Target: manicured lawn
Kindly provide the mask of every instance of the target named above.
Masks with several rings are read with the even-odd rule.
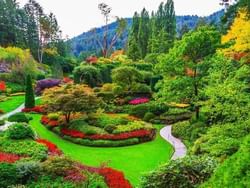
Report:
[[[159,165],[168,162],[173,152],[171,145],[161,138],[158,133],[156,140],[146,143],[128,147],[108,148],[87,147],[78,145],[62,139],[51,131],[47,130],[44,126],[40,124],[40,115],[32,114],[33,119],[30,123],[33,128],[38,134],[42,138],[46,139],[54,143],[68,156],[87,165],[95,166],[99,166],[100,164],[107,163],[109,166],[124,172],[126,176],[134,186],[139,184],[141,175],[144,173],[154,169]],[[158,125],[159,129],[163,126],[159,126]]]
[[[0,109],[4,111],[6,113],[16,109],[17,108],[22,104],[24,103],[24,98],[26,98],[22,95],[20,96],[14,96],[10,97],[10,99],[6,101],[2,102],[0,102]]]

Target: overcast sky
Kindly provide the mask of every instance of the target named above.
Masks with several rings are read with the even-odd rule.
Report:
[[[144,7],[151,12],[153,10],[157,10],[159,4],[164,0],[37,0],[44,9],[46,13],[53,12],[56,16],[64,36],[67,35],[71,38],[80,34],[85,31],[88,31],[89,29],[103,25],[103,18],[98,7],[98,3],[104,2],[112,7],[112,15],[122,17],[132,17],[135,11],[140,12]],[[174,0],[175,6],[176,15],[194,15],[205,16],[210,14],[222,8],[219,4],[219,0]],[[28,0],[17,0],[22,7]],[[166,0],[163,1],[166,2]]]

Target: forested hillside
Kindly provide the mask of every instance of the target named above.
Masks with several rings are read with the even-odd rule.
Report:
[[[96,39],[97,38],[99,39],[103,37],[103,35],[105,27],[101,27],[96,29],[96,35],[93,35],[93,31],[84,32],[84,33],[71,39],[70,41],[71,47],[71,53],[72,53],[77,56],[80,55],[81,52],[89,55],[99,53],[100,51],[100,47]],[[185,29],[194,29],[199,21],[206,21],[207,23],[211,23],[217,25],[220,23],[220,20],[224,13],[223,9],[220,11],[216,12],[207,17],[201,17],[193,15],[181,16],[176,16],[176,28],[178,35],[181,35],[181,32]],[[132,25],[132,18],[126,18],[127,24],[127,26],[126,30],[116,43],[114,47],[114,51],[115,50],[126,48],[126,44],[128,39],[128,35]],[[108,40],[111,41],[113,35],[117,27],[117,22],[114,22],[108,25],[109,29],[109,35]]]

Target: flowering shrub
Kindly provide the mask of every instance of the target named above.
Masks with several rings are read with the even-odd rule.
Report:
[[[55,144],[52,143],[47,140],[42,139],[38,139],[35,141],[44,145],[48,148],[49,153],[52,155],[61,155],[62,153],[63,152],[59,149],[58,148]]]
[[[84,138],[85,137],[84,133],[81,132],[76,130],[72,130],[66,129],[65,128],[61,130],[61,132],[62,134],[76,138]]]
[[[43,110],[42,106],[36,106],[32,108],[26,108],[22,109],[22,112],[28,113],[31,112],[40,113],[44,113],[44,108]]]
[[[13,163],[21,159],[21,157],[15,154],[7,153],[0,152],[0,163],[4,162],[7,163]]]
[[[0,92],[2,92],[6,91],[6,85],[4,81],[0,81]]]
[[[56,120],[52,120],[50,119],[46,116],[42,116],[41,121],[41,123],[48,126],[53,127],[59,126],[59,122]]]
[[[61,82],[61,80],[57,79],[42,79],[44,80],[39,80],[36,85],[35,93],[38,95],[40,95],[44,89],[52,88],[53,87],[59,86]]]
[[[132,187],[129,182],[129,181],[124,178],[124,174],[122,172],[115,170],[111,168],[107,168],[101,168],[98,173],[104,177],[106,182],[109,187],[110,188],[132,188]]]
[[[149,99],[147,98],[138,98],[134,99],[130,101],[129,100],[129,104],[134,105],[143,104],[144,103],[148,103],[149,101]]]

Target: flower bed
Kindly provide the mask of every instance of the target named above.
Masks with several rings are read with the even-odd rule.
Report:
[[[42,116],[41,121],[41,123],[49,127],[55,127],[59,126],[59,122],[56,120],[51,120],[46,116]]]
[[[22,158],[18,155],[9,153],[0,152],[0,164],[2,162],[9,163],[13,163],[21,159]]]
[[[129,102],[130,105],[137,105],[145,103],[148,103],[149,101],[149,99],[147,98],[136,98],[130,101]]]
[[[118,134],[109,134],[97,135],[99,134],[91,135],[85,135],[85,134],[81,132],[76,130],[72,130],[64,128],[61,131],[62,134],[65,135],[70,136],[76,138],[83,138],[93,140],[125,140],[131,138],[139,138],[150,137],[151,134],[152,136],[152,130],[138,130],[124,133]]]
[[[37,139],[36,142],[40,143],[46,146],[48,149],[50,155],[61,155],[62,153],[62,152],[56,145],[52,143],[47,140],[41,139]]]
[[[39,113],[44,113],[44,110],[42,106],[36,106],[32,108],[26,108],[22,109],[22,112],[28,113],[32,112]]]

